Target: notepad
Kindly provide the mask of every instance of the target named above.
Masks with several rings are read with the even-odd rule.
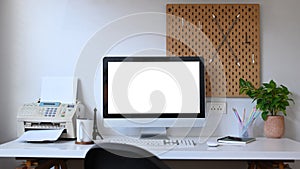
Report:
[[[228,136],[224,136],[226,137],[219,138],[216,140],[220,143],[235,144],[246,144],[252,142],[256,140],[255,138],[248,138],[238,137]]]

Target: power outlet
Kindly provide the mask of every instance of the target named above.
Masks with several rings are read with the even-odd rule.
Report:
[[[227,110],[226,107],[226,102],[207,102],[207,110],[208,112],[217,113],[222,113],[226,114],[227,113],[226,110]]]

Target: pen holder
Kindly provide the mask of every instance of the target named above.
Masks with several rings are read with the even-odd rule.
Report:
[[[92,136],[93,128],[93,120],[91,119],[83,118],[80,118],[76,119],[76,134],[77,138],[75,143],[78,144],[93,144]]]
[[[247,138],[252,137],[253,137],[253,126],[251,125],[247,126],[243,125],[239,125],[239,137]]]

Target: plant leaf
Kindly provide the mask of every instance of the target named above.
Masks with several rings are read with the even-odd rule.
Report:
[[[272,79],[269,83],[271,88],[276,88],[277,85]]]
[[[267,119],[268,112],[267,111],[263,111],[265,112],[262,112],[261,116],[264,121],[268,120]]]
[[[282,111],[285,116],[287,115],[286,110],[284,110]]]
[[[241,78],[240,77],[239,82],[240,86],[243,87],[245,86],[245,80]]]

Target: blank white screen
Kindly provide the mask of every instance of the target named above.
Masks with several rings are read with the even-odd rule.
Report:
[[[120,107],[115,101],[113,96],[113,92],[112,84],[118,82],[114,81],[115,76],[128,77],[127,73],[131,73],[126,71],[118,72],[119,66],[132,67],[139,67],[139,65],[142,65],[140,70],[135,72],[130,78],[125,80],[129,84],[120,83],[117,85],[126,85],[127,93],[126,91],[127,96],[126,97],[134,110],[139,113],[149,113],[153,114],[160,113],[200,113],[199,107],[193,112],[186,112],[182,110],[182,92],[183,92],[181,83],[177,81],[177,75],[175,75],[166,68],[185,68],[180,76],[192,76],[192,78],[188,78],[184,83],[195,84],[191,86],[196,88],[196,92],[189,96],[190,100],[196,99],[200,105],[200,96],[199,92],[200,84],[200,71],[199,62],[193,61],[188,62],[108,62],[108,114],[129,114],[134,113],[126,110],[120,110],[119,107]],[[151,107],[155,106],[151,100],[151,94],[156,91],[160,91],[163,95],[165,99],[165,103],[161,111],[150,111]],[[118,93],[115,93],[114,96],[118,96]]]

